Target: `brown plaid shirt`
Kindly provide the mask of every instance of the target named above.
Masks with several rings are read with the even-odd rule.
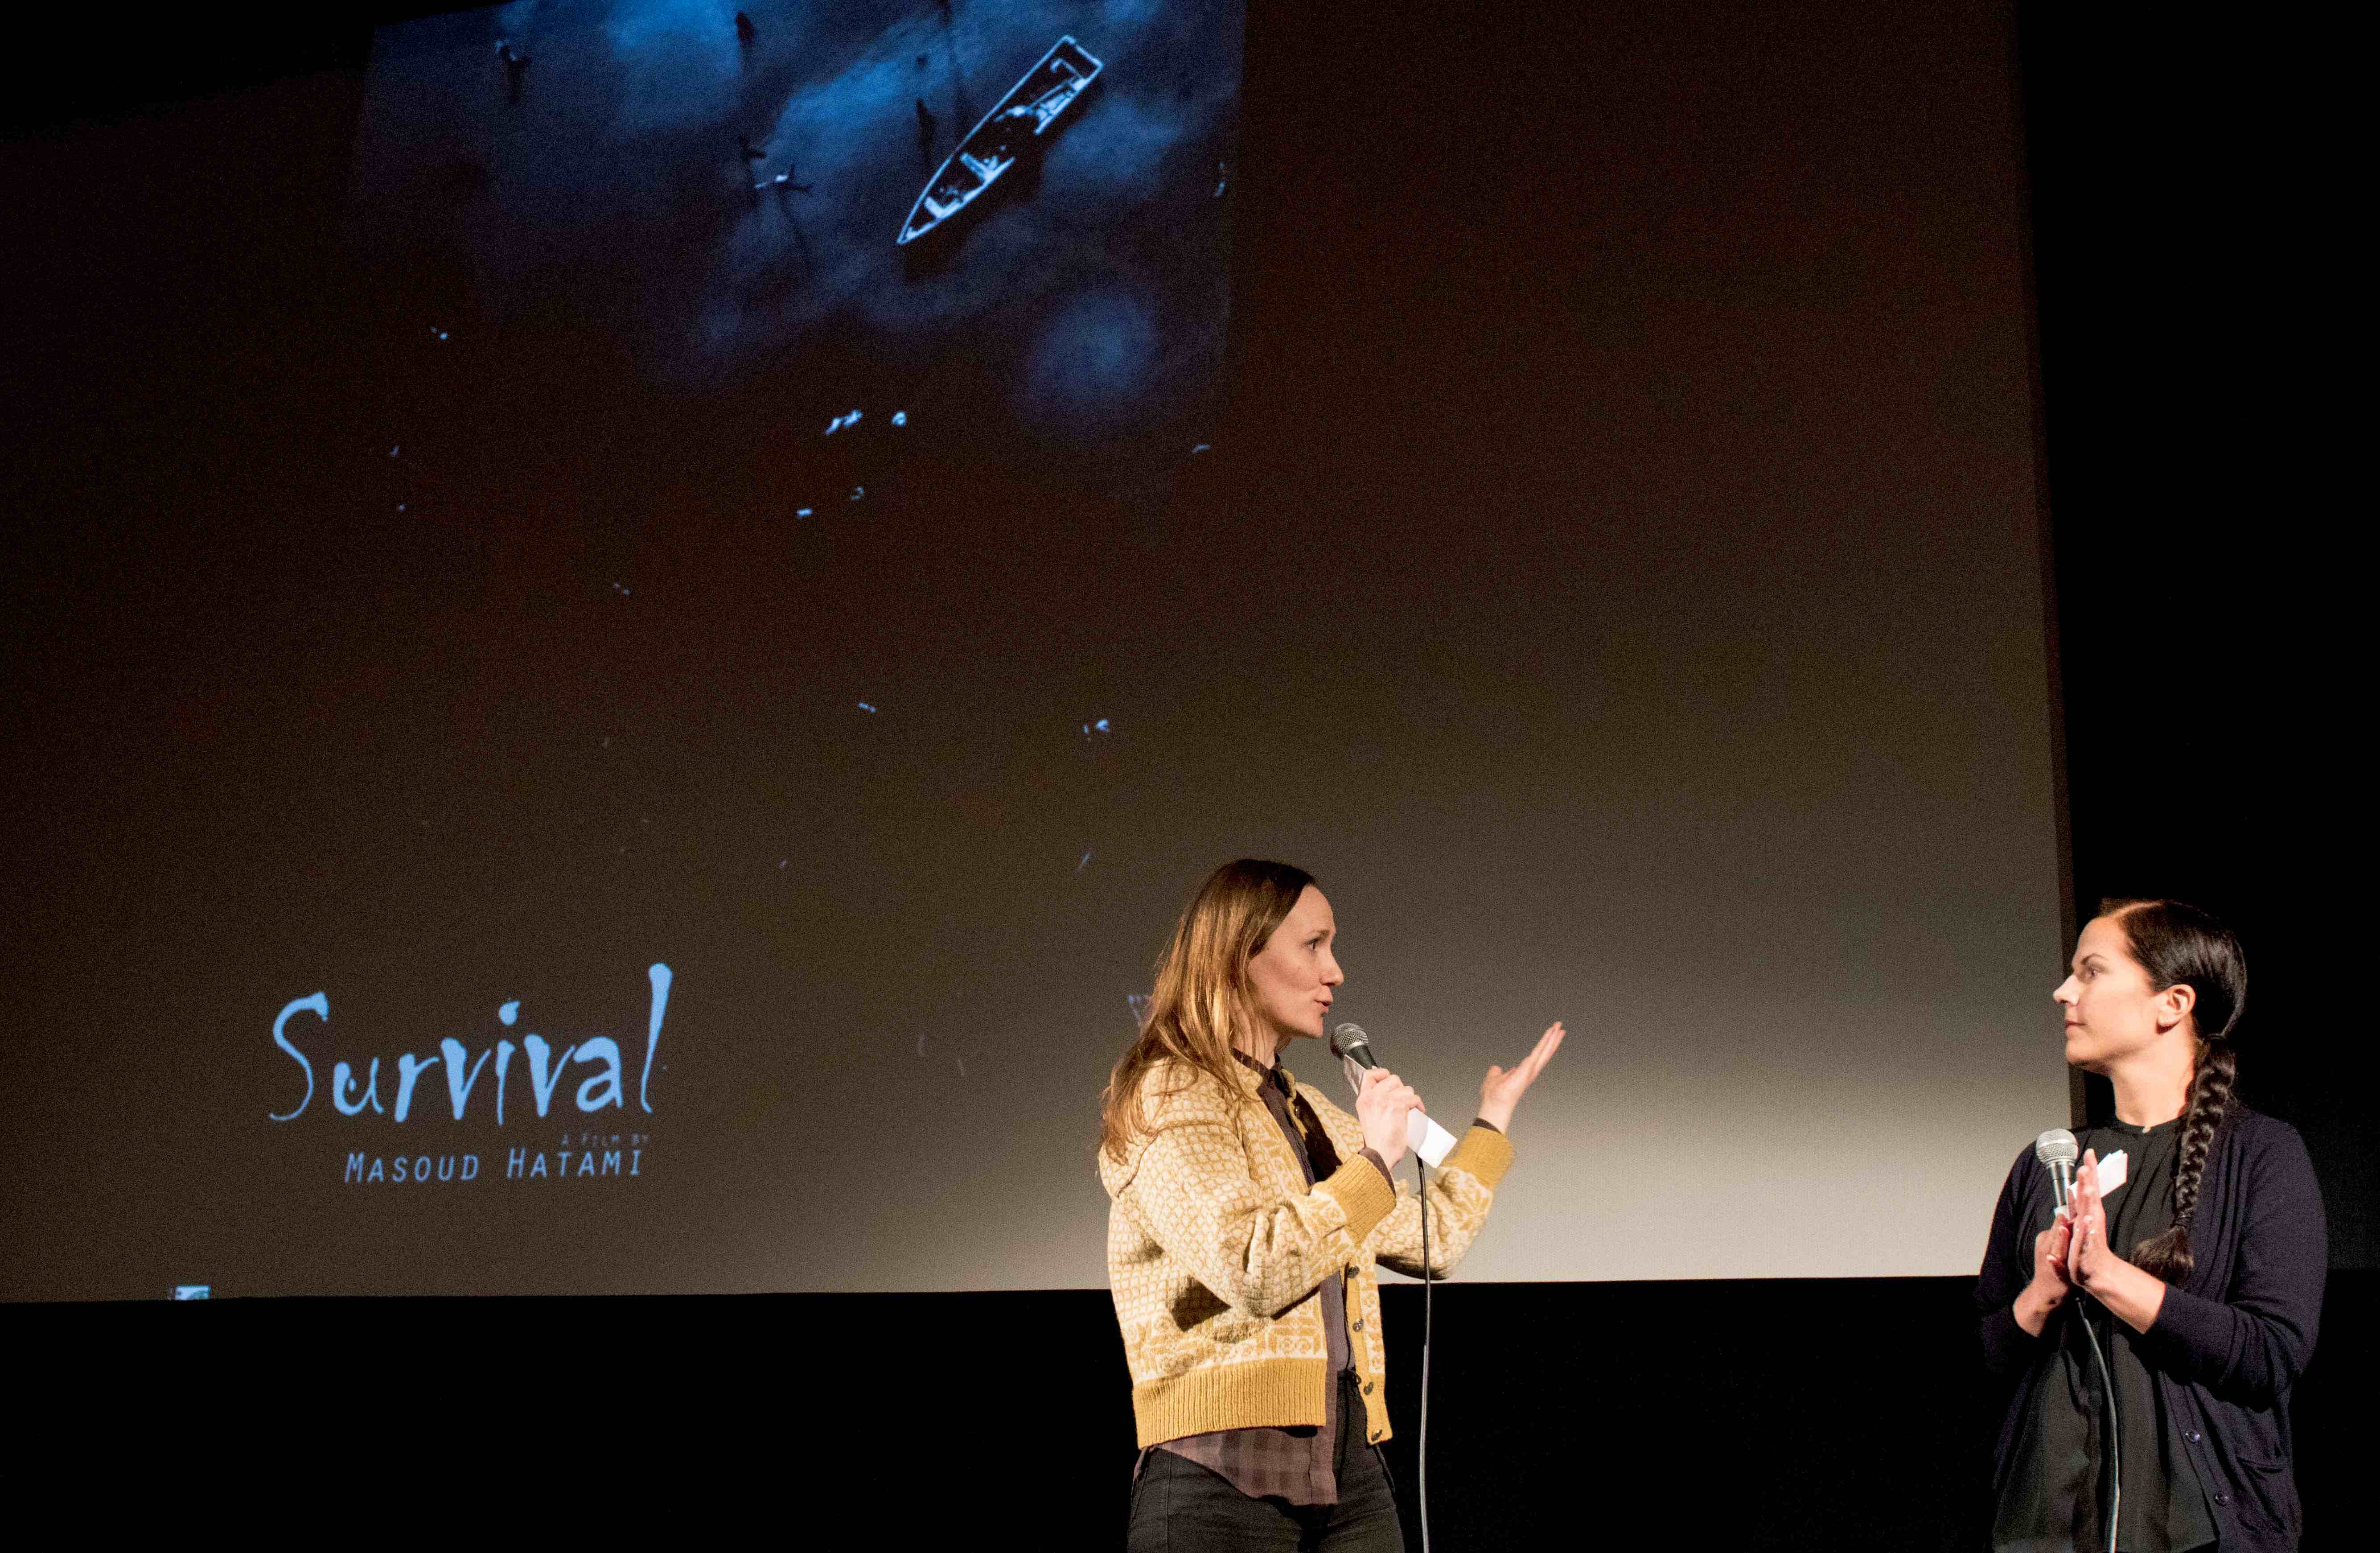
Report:
[[[1329,1375],[1325,1423],[1320,1426],[1251,1426],[1178,1438],[1157,1446],[1213,1470],[1250,1498],[1277,1498],[1295,1506],[1326,1506],[1337,1503],[1336,1448],[1342,1421],[1342,1376],[1353,1365],[1342,1274],[1333,1273],[1307,1298],[1321,1300]],[[1309,1188],[1341,1168],[1337,1153],[1311,1107],[1295,1094],[1293,1082],[1283,1067],[1266,1069],[1237,1051],[1239,1061],[1265,1074],[1259,1094],[1299,1159]],[[1387,1165],[1368,1147],[1362,1154],[1389,1178]]]

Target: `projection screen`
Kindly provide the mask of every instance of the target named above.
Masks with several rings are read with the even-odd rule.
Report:
[[[190,302],[215,322],[121,368],[131,431],[53,507],[13,686],[25,722],[10,1070],[8,1298],[1026,1289],[1104,1283],[1096,1101],[1176,913],[1208,868],[1249,855],[1311,869],[1335,906],[1350,1017],[1451,1126],[1553,1018],[1571,1040],[1514,1122],[1518,1161],[1461,1277],[1500,1280],[1919,1275],[1971,1272],[2009,1159],[2067,1106],[2052,1004],[2063,945],[2017,110],[2005,13],[1918,18],[1884,5],[1815,19],[1646,5],[1582,6],[1558,58],[1517,61],[1507,96],[1366,94],[1348,59],[1273,57],[1233,0],[791,6],[740,37],[724,9],[625,0],[506,6],[382,29],[334,199],[236,219],[335,249],[324,302],[288,278]],[[1301,1046],[1289,1066],[1338,1086],[1328,1057]]]

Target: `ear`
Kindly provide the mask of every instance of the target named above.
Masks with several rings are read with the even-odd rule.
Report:
[[[2153,1002],[2160,1032],[2180,1025],[2190,1016],[2194,1009],[2196,996],[2194,989],[2184,983],[2178,982],[2155,994]]]

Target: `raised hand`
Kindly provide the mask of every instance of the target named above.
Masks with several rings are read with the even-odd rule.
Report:
[[[2125,1260],[2107,1243],[2107,1224],[2100,1187],[2095,1149],[2084,1153],[2068,1208],[2072,1238],[2066,1257],[2066,1277],[2071,1285],[2089,1293],[2111,1314],[2138,1331],[2146,1331],[2159,1313],[2167,1288],[2165,1281]]]
[[[1491,1064],[1482,1084],[1478,1118],[1509,1134],[1512,1110],[1562,1042],[1566,1031],[1560,1021],[1549,1025],[1529,1055],[1511,1070]]]
[[[2072,1240],[2066,1257],[2068,1279],[2074,1286],[2092,1291],[2095,1279],[2104,1280],[2110,1269],[2109,1264],[2122,1262],[2107,1245],[2107,1229],[2104,1201],[2100,1193],[2095,1149],[2086,1151],[2078,1170],[2068,1210]]]
[[[2036,1236],[2033,1282],[2046,1292],[2053,1292],[2061,1301],[2071,1283],[2068,1263],[2071,1239],[2071,1228],[2062,1211],[2048,1228]]]
[[[2021,1328],[2036,1337],[2041,1335],[2051,1314],[2064,1304],[2072,1291],[2067,1263],[2072,1232],[2063,1209],[2050,1225],[2035,1236],[2033,1278],[2015,1301],[2011,1314]]]

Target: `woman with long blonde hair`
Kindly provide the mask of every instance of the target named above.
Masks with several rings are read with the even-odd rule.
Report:
[[[1399,1553],[1403,1537],[1378,1444],[1389,1437],[1376,1263],[1413,1276],[1444,1277],[1477,1236],[1512,1156],[1512,1111],[1563,1039],[1558,1022],[1514,1069],[1488,1068],[1475,1123],[1428,1180],[1429,1236],[1424,1270],[1421,1197],[1393,1179],[1420,1097],[1390,1072],[1366,1071],[1353,1116],[1281,1064],[1281,1052],[1297,1038],[1318,1038],[1343,976],[1334,956],[1335,918],[1309,874],[1285,864],[1243,859],[1216,869],[1185,908],[1161,960],[1140,1035],[1116,1065],[1103,1098],[1099,1171],[1111,1203],[1108,1245],[1111,1286],[1131,1374],[1139,1445],[1129,1530],[1133,1549],[1328,1548],[1333,1553]]]

